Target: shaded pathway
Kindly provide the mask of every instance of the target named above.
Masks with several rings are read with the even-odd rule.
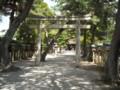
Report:
[[[16,66],[18,66],[24,69],[17,72],[1,73],[0,74],[0,90],[101,90],[99,86],[95,84],[95,82],[93,81],[100,79],[100,77],[97,73],[93,71],[76,68],[75,67],[75,57],[73,52],[67,52],[62,55],[58,57],[57,57],[53,55],[48,55],[47,58],[47,62],[42,62],[39,67],[38,65],[37,67],[33,66],[34,62],[33,60],[29,61],[22,62],[16,63]],[[83,63],[84,67],[87,63]]]

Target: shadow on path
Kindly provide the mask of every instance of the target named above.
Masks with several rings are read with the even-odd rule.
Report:
[[[40,66],[34,66],[33,68],[34,62],[33,60],[22,62],[16,63],[15,65],[23,69],[19,71],[18,72],[0,73],[0,90],[101,90],[100,86],[95,83],[94,81],[96,80],[100,80],[100,76],[99,73],[90,70],[86,70],[82,68],[75,68],[75,56],[73,52],[66,52],[60,56],[48,55],[47,57],[47,61],[40,64]],[[88,64],[83,62],[82,61],[83,65],[87,65]]]

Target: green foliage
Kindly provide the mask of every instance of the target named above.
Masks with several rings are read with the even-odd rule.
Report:
[[[103,41],[105,42],[111,42],[111,40],[110,39],[106,39],[106,40]]]
[[[29,26],[30,21],[29,20],[25,20],[27,21],[23,23],[20,27],[18,31],[15,35],[14,37],[15,37],[18,42],[29,43],[35,44],[36,42],[37,32],[38,34],[37,29],[30,29]]]
[[[57,1],[59,4],[57,6],[58,9],[62,11],[62,15],[82,15],[88,13],[91,9],[91,7],[89,7],[89,3],[90,5],[89,0],[59,0]],[[83,10],[83,8],[84,8],[84,9]]]
[[[18,15],[21,11],[22,13],[26,0],[0,0],[0,12],[5,15],[10,15],[12,11],[16,12],[16,15]]]
[[[14,37],[15,37],[17,41],[27,43],[33,43],[33,44],[37,43],[37,38],[38,32],[37,28],[32,28],[34,29],[29,28],[29,25],[37,25],[38,22],[34,21],[29,20],[31,19],[25,19],[27,20],[23,23],[22,24],[19,28],[18,31]],[[44,0],[35,0],[32,8],[30,12],[30,14],[42,16],[52,16],[56,14],[49,8],[47,4],[42,1]],[[43,41],[45,39],[46,42],[42,44],[45,45],[46,45],[48,40],[46,36],[46,32],[49,32],[46,30],[42,32],[42,37]],[[55,31],[52,31],[50,32],[51,36],[55,34]],[[50,22],[46,21],[47,22],[42,22],[45,24],[50,24]]]
[[[67,47],[66,42],[69,38],[70,40],[69,34],[68,36],[67,30],[64,30],[60,36],[57,40],[58,41],[56,41],[58,45],[65,47]]]
[[[114,29],[115,21],[115,16],[117,5],[116,1],[112,0],[113,1],[105,0],[52,0],[58,2],[58,4],[55,8],[56,10],[60,10],[63,16],[64,15],[68,15],[66,16],[73,15],[84,15],[90,13],[94,14],[93,15],[92,18],[90,22],[81,22],[82,24],[86,24],[97,25],[95,36],[95,43],[106,39],[110,39],[111,41],[112,34]],[[35,0],[33,7],[30,13],[35,15],[46,16],[54,16],[55,14],[55,12],[54,12],[49,8],[47,4],[42,1],[44,0]],[[66,46],[66,40],[71,39],[75,39],[75,30],[65,30],[60,36],[57,40],[56,42],[60,45]],[[55,37],[53,36],[59,31],[54,29],[49,31],[50,30],[44,29],[43,33],[42,31],[42,36],[43,42],[42,44],[46,46],[51,39],[51,38]],[[28,33],[30,32],[24,30],[28,30],[26,28],[31,32],[33,36],[31,36],[33,41],[36,42],[37,32],[38,34],[37,29],[29,29],[29,27],[27,26],[22,27],[24,28],[20,28],[19,33],[24,33],[24,32]],[[91,30],[87,30],[87,44],[90,44],[92,35],[92,31]],[[30,38],[23,34],[24,35],[18,35],[18,37],[24,37],[25,41],[28,38],[29,38],[28,41],[31,41]],[[82,34],[81,35],[81,42],[83,45],[83,32],[85,32],[81,30]],[[25,23],[32,24],[36,24],[36,22],[30,21]],[[44,24],[50,24],[55,22],[51,22],[45,21]],[[64,24],[66,23],[68,22],[64,22]],[[108,34],[108,38],[107,36],[106,34]],[[26,36],[26,39],[25,38]]]
[[[52,35],[53,36],[57,34],[58,30],[57,29],[53,29],[49,31],[49,35]]]
[[[52,30],[47,30],[43,32],[42,37],[43,42],[42,43],[43,46],[47,46],[51,40],[53,38],[55,38],[53,37],[57,34],[58,30],[59,29],[50,29]]]
[[[98,18],[98,17],[94,15],[91,20],[93,24],[95,24],[96,25],[99,21],[100,23],[100,18]]]
[[[48,7],[47,3],[44,3],[44,2],[40,0],[36,0],[34,3],[34,5],[30,13],[34,15],[47,16],[54,16],[56,14]]]
[[[91,4],[92,9],[93,7],[94,15],[92,19],[92,23],[96,25],[97,25],[96,37],[100,40],[105,40],[106,38],[109,39],[107,38],[111,39],[112,37],[111,38],[113,31],[115,19],[114,16],[115,18],[115,13],[117,6],[116,1],[112,1],[110,2],[106,0],[97,0],[99,1],[95,1],[93,4],[91,1],[92,6]],[[112,24],[111,22],[112,19]]]

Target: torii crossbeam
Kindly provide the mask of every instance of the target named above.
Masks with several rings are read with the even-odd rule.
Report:
[[[39,31],[38,38],[38,45],[37,43],[38,48],[37,55],[38,53],[37,57],[37,61],[39,61],[41,58],[41,33],[43,28],[48,28],[52,29],[50,28],[54,29],[67,28],[76,29],[76,62],[78,67],[80,64],[81,57],[80,54],[80,50],[81,52],[80,47],[80,32],[81,30],[79,29],[89,29],[90,27],[90,25],[80,25],[80,21],[86,20],[90,20],[91,18],[91,14],[87,14],[89,15],[79,16],[52,16],[48,17],[36,16],[35,15],[33,16],[29,15],[29,18],[32,20],[39,21],[39,24],[37,25],[32,25],[28,26],[31,28],[35,28],[37,27]],[[68,25],[56,24],[48,25],[42,24],[42,21],[76,21],[76,24],[66,24]]]

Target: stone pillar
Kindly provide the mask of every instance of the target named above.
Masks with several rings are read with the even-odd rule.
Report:
[[[41,54],[41,45],[42,33],[42,21],[38,21],[38,25],[37,26],[38,32],[37,45],[36,57],[35,61],[35,65],[39,65],[40,64]]]
[[[81,52],[80,47],[80,21],[76,21],[76,63],[78,67],[80,66],[80,62],[81,58],[80,53]]]

